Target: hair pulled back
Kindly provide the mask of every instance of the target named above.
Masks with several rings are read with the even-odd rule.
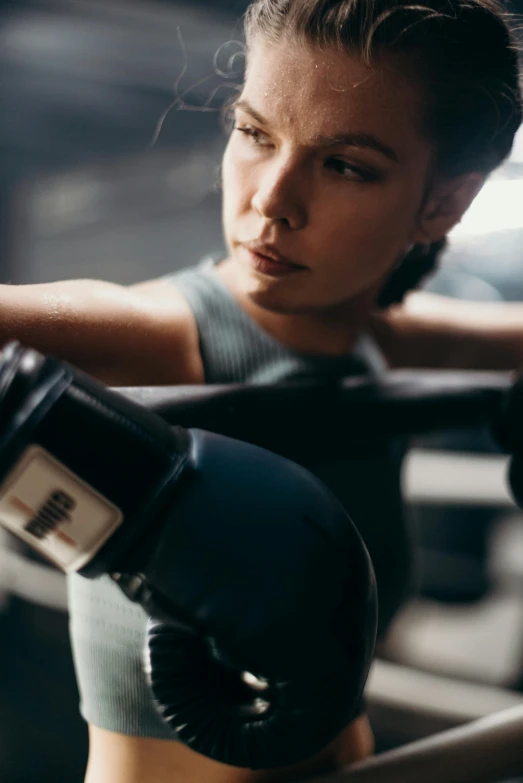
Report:
[[[435,172],[441,176],[453,177],[473,171],[488,174],[508,156],[523,114],[516,40],[508,22],[508,16],[496,0],[322,0],[254,0],[246,13],[245,26],[248,47],[257,35],[272,43],[297,41],[326,49],[333,48],[359,58],[369,66],[385,55],[394,55],[406,74],[418,82],[422,90],[421,129],[435,148]],[[402,264],[405,286],[397,278],[383,293],[379,304],[386,306],[398,301],[432,269],[446,242],[441,241],[428,248],[415,247]]]

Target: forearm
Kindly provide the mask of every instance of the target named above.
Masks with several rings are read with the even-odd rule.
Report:
[[[413,294],[407,298],[405,304],[373,319],[371,329],[393,367],[415,367],[506,371],[523,367],[523,303],[485,302],[471,302],[422,293]]]

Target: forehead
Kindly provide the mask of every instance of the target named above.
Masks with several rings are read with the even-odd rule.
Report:
[[[253,42],[249,51],[247,73],[242,95],[260,114],[286,132],[296,135],[304,142],[316,136],[335,136],[348,131],[358,131],[372,133],[391,145],[407,149],[411,144],[428,145],[420,131],[421,101],[420,89],[400,69],[399,64],[388,58],[367,67],[359,58],[334,50],[322,51],[311,46],[284,43],[270,44],[258,36]]]

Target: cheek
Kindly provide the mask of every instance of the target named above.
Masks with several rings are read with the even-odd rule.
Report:
[[[232,158],[233,158],[230,141],[223,156],[221,172],[222,172],[222,221],[225,238],[228,242],[233,240],[235,220],[240,210],[239,205],[238,188],[236,183],[237,173]]]
[[[319,222],[315,240],[317,256],[323,260],[322,271],[327,281],[334,283],[342,279],[362,290],[378,282],[394,265],[410,244],[410,237],[416,213],[416,200],[396,190],[393,194],[370,189],[344,204],[338,201],[338,208],[325,213]]]
[[[230,141],[225,151],[222,164],[223,203],[228,213],[240,211],[244,205],[250,203],[253,176],[248,176],[249,167],[242,163],[241,159],[235,149],[234,141]]]
[[[229,140],[222,159],[221,173],[222,185],[222,202],[224,206],[229,197],[233,179],[233,171],[231,157],[231,144]]]
[[[386,264],[386,258],[394,258],[404,245],[409,243],[409,238],[414,225],[418,202],[413,194],[398,188],[382,188],[373,186],[344,203],[338,199],[338,208],[327,213],[324,217],[324,226],[328,228],[332,243],[340,249],[344,247],[361,255],[363,263],[370,254],[377,263],[382,255]]]

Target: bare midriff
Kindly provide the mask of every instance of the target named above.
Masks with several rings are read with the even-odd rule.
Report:
[[[89,764],[85,783],[263,783],[267,782],[276,783],[296,782],[345,767],[372,754],[373,750],[373,737],[367,718],[363,716],[353,722],[327,747],[320,753],[296,765],[276,770],[254,771],[232,767],[208,759],[196,753],[180,743],[127,736],[110,732],[93,726],[89,726],[90,744]]]

